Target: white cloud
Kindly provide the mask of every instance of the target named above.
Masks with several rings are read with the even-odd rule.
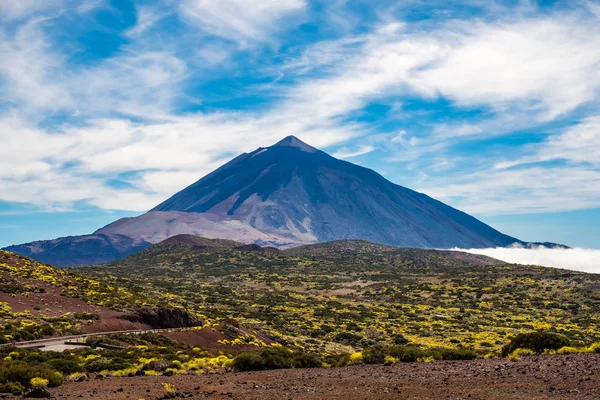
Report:
[[[187,64],[183,60],[168,52],[158,51],[148,51],[140,53],[127,52],[105,61],[95,68],[83,71],[63,84],[79,102],[73,105],[92,115],[118,113],[148,118],[159,118],[163,115],[169,113],[172,106],[177,98],[182,95],[181,86],[188,72]]]
[[[588,116],[579,123],[553,134],[541,143],[526,146],[521,156],[516,155],[511,159],[494,162],[492,159],[477,172],[462,175],[449,184],[433,179],[426,181],[419,190],[468,212],[484,215],[563,211],[600,207],[600,116]]]
[[[5,19],[21,19],[37,13],[43,11],[54,9],[64,4],[65,0],[2,0],[0,3],[0,20]]]
[[[517,214],[573,210],[600,207],[600,172],[586,167],[556,167],[531,167],[514,170],[483,170],[479,172],[462,176],[453,183],[447,184],[447,179],[431,180],[418,190],[470,213],[481,215]]]
[[[0,79],[0,101],[30,109],[36,109],[40,108],[57,110],[69,105],[71,100],[68,92],[64,91],[60,84],[56,82],[56,78],[61,79],[64,57],[57,53],[51,51],[51,44],[48,40],[43,30],[44,20],[33,20],[20,26],[11,37],[0,29]]]
[[[550,249],[541,247],[535,249],[513,248],[464,249],[454,249],[452,250],[462,251],[474,254],[481,254],[507,262],[528,265],[534,265],[572,270],[591,273],[600,273],[600,250],[579,248],[567,249]]]
[[[574,109],[582,104],[595,99],[600,88],[600,72],[597,67],[600,60],[600,20],[594,16],[583,16],[579,14],[547,18],[519,21],[513,23],[485,24],[463,27],[464,31],[452,33],[439,63],[418,73],[418,81],[424,89],[438,92],[464,106],[487,104],[501,111],[510,110],[516,107],[531,111],[541,119],[549,120]]]
[[[2,0],[0,3],[0,21],[22,21],[33,16],[54,17],[59,15],[67,9],[70,9],[77,13],[82,14],[86,13],[90,11],[104,6],[107,0],[87,0],[83,2],[75,0]]]
[[[59,132],[50,133],[30,126],[15,116],[0,119],[0,132],[9,139],[0,149],[0,195],[3,200],[31,203],[42,207],[67,208],[76,201],[83,200],[100,208],[144,211],[154,206],[178,190],[190,184],[236,155],[279,141],[283,134],[293,134],[318,147],[323,147],[338,143],[350,137],[355,131],[335,127],[326,119],[317,120],[290,112],[251,116],[246,114],[179,117],[163,121],[136,123],[122,119],[96,119],[83,126],[66,126]],[[121,172],[136,172],[124,180],[134,187],[123,189],[113,188],[106,184],[107,177],[118,177]],[[66,162],[72,165],[68,168],[63,168]]]
[[[24,114],[42,117],[51,112],[66,112],[74,114],[97,115],[120,113],[134,116],[157,117],[169,112],[172,104],[181,93],[180,83],[187,77],[188,68],[184,61],[166,51],[125,51],[90,68],[84,68],[70,65],[67,56],[55,51],[45,31],[45,21],[36,19],[21,25],[11,37],[0,29],[0,101],[10,105]]]
[[[568,128],[562,133],[550,136],[546,141],[539,145],[534,146],[533,154],[513,160],[498,163],[495,167],[499,169],[509,168],[520,165],[557,160],[564,160],[574,163],[588,163],[600,167],[600,116],[595,115],[587,117],[579,123]]]
[[[171,11],[157,6],[139,5],[136,9],[136,25],[126,32],[126,36],[133,38],[138,38],[145,33],[154,27],[157,22],[171,14]]]
[[[367,154],[375,150],[375,147],[370,145],[361,145],[355,148],[351,148],[345,147],[341,148],[334,153],[333,152],[333,157],[344,159],[349,158],[356,157],[362,155]]]
[[[182,15],[210,34],[244,43],[251,41],[267,41],[271,39],[269,35],[279,29],[284,18],[304,9],[307,4],[305,0],[263,0],[259,1],[243,0],[182,0],[179,7]]]
[[[451,20],[432,31],[411,31],[404,23],[390,22],[365,35],[318,43],[310,47],[302,56],[290,59],[283,72],[304,74],[319,72],[323,78],[309,78],[300,82],[294,93],[300,99],[311,99],[305,111],[342,116],[360,109],[373,100],[393,101],[399,97],[417,95],[426,99],[447,98],[460,107],[484,107],[491,111],[482,117],[469,118],[468,122],[442,121],[430,131],[415,132],[398,138],[416,156],[454,143],[462,137],[480,138],[509,134],[518,129],[529,128],[562,116],[585,104],[596,101],[600,92],[600,21],[596,15],[584,10],[532,17],[519,14],[490,22]],[[406,159],[404,148],[400,155],[391,159]]]

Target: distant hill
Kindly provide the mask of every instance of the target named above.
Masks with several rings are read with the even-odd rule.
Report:
[[[41,262],[58,266],[73,266],[105,263],[131,255],[148,247],[152,244],[141,239],[118,234],[94,234],[90,235],[65,237],[52,240],[38,241],[20,245],[8,246],[5,250],[33,258]]]
[[[249,264],[234,261],[241,257],[245,259],[260,260],[261,264],[284,268],[296,264],[298,258],[315,260],[318,264],[336,264],[340,268],[347,268],[349,272],[355,267],[359,270],[365,265],[370,265],[369,269],[387,268],[391,265],[411,266],[411,270],[418,271],[443,270],[449,268],[474,268],[480,266],[495,266],[506,265],[506,262],[486,256],[455,251],[408,248],[398,248],[360,240],[343,240],[300,246],[284,250],[256,245],[245,245],[232,241],[208,239],[186,235],[178,235],[125,258],[106,264],[111,267],[116,267],[126,275],[133,274],[136,269],[142,266],[148,270],[139,273],[144,274],[151,270],[153,275],[168,274],[172,271],[172,266],[197,266],[204,269],[222,268],[228,273],[243,267],[254,268],[255,261]],[[88,269],[84,266],[82,272]],[[227,269],[228,263],[231,269]]]
[[[9,250],[61,266],[92,264],[107,262],[121,258],[176,235],[185,234],[215,239],[219,238],[232,240],[245,244],[283,248],[335,240],[358,239],[399,247],[422,248],[485,248],[527,244],[500,232],[469,215],[423,194],[392,183],[374,171],[333,157],[304,143],[291,135],[272,146],[240,155],[139,217],[120,219],[87,236],[63,238],[8,247]]]

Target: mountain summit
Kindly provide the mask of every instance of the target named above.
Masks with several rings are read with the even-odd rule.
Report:
[[[272,146],[242,154],[171,197],[148,212],[137,217],[118,220],[87,237],[90,244],[99,234],[104,239],[129,237],[139,246],[146,246],[180,234],[235,240],[239,242],[284,247],[345,239],[361,239],[398,247],[437,248],[478,248],[504,246],[523,242],[499,232],[471,216],[427,196],[391,182],[372,170],[335,158],[305,143],[293,136],[289,136]],[[30,244],[9,247],[11,251],[34,257],[49,263],[59,260],[60,265],[70,265],[65,256],[42,251],[47,248],[37,242],[33,248]],[[68,247],[79,264],[83,263],[81,255],[77,255],[76,238],[62,238],[60,248]],[[94,262],[114,260],[114,256],[108,254],[106,260],[94,258]],[[30,255],[32,249],[38,252]]]
[[[314,152],[321,151],[305,143],[296,137],[292,135],[290,135],[280,141],[271,147],[294,147],[306,152]]]
[[[372,170],[335,158],[305,143],[293,136],[289,136],[272,146],[243,154],[176,194],[150,211],[150,215],[139,217],[148,219],[153,213],[167,213],[170,221],[188,221],[192,212],[200,220],[208,220],[227,224],[235,221],[249,233],[245,236],[229,235],[225,232],[211,232],[208,223],[193,233],[215,237],[222,237],[247,242],[283,246],[343,239],[361,239],[401,247],[439,248],[507,246],[518,240],[504,235],[474,218],[425,195],[392,183]],[[121,226],[113,230],[110,226],[98,232],[131,235],[151,241],[156,241],[143,232],[126,230]]]

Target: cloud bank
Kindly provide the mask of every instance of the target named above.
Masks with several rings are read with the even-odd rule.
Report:
[[[452,250],[484,255],[508,262],[529,265],[538,265],[591,273],[600,273],[600,250],[596,249],[575,248],[569,249],[558,249],[538,248],[534,249],[514,248],[488,248],[486,249],[454,249]]]

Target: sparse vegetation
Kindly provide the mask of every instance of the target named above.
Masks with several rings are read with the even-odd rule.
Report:
[[[597,275],[533,266],[508,265],[486,257],[451,252],[392,248],[361,241],[328,243],[276,252],[243,251],[224,242],[221,246],[200,248],[180,243],[157,245],[131,257],[108,265],[76,269],[82,273],[149,293],[159,291],[175,296],[210,325],[230,320],[263,332],[286,347],[325,356],[360,351],[374,346],[409,345],[419,349],[439,348],[470,349],[480,355],[499,353],[517,334],[541,331],[566,337],[572,346],[584,347],[600,340],[600,294],[594,289],[600,280]],[[230,336],[236,337],[234,326]]]
[[[41,264],[30,259],[0,250],[0,293],[11,294],[10,302],[0,302],[0,344],[23,341],[35,340],[50,336],[62,336],[72,334],[80,334],[84,326],[96,323],[100,318],[98,313],[105,308],[118,311],[141,310],[168,309],[173,305],[183,307],[184,303],[173,295],[166,296],[156,292],[145,295],[136,290],[113,284],[109,284],[64,270]],[[32,302],[30,309],[15,312],[14,305],[21,307]],[[66,307],[71,309],[63,309],[63,304],[70,304]],[[78,311],[83,308],[91,311]]]
[[[89,374],[118,377],[215,373],[219,371],[250,371],[287,368],[340,367],[356,364],[387,364],[502,357],[517,360],[535,353],[569,354],[600,351],[600,299],[594,289],[599,276],[544,268],[507,265],[488,259],[445,252],[389,248],[362,242],[341,242],[279,252],[255,252],[226,247],[199,249],[176,244],[155,247],[115,264],[77,269],[77,274],[42,265],[24,258],[0,265],[1,282],[14,296],[43,295],[45,289],[59,287],[63,296],[80,299],[93,306],[123,309],[127,300],[146,308],[131,314],[132,321],[163,319],[203,319],[207,331],[219,329],[221,352],[190,346],[157,334],[117,335],[88,338],[88,343],[112,344],[128,350],[95,350],[83,348],[65,354],[0,347],[0,391],[22,392],[47,379],[49,387],[60,385],[67,376],[70,381],[87,380]],[[83,311],[52,317],[44,315],[45,305],[35,314],[14,312],[9,305],[0,303],[4,318],[0,339],[6,342],[76,332],[84,324],[98,321],[98,312]],[[186,313],[165,309],[167,301]]]

